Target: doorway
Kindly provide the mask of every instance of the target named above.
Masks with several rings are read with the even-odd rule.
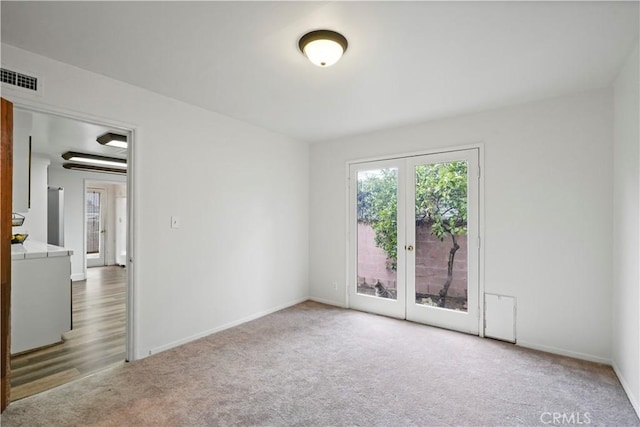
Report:
[[[349,306],[356,309],[473,334],[479,334],[479,148],[366,162],[349,164],[349,279],[348,288]]]
[[[127,228],[127,183],[122,181],[105,181],[86,178],[84,182],[84,231],[86,267],[88,268],[117,265],[126,268]],[[85,278],[87,274],[86,268],[84,272]]]
[[[71,330],[62,332],[60,341],[46,348],[32,348],[22,353],[7,352],[7,370],[11,372],[12,401],[87,375],[116,363],[132,360],[133,307],[130,302],[132,293],[132,256],[128,253],[133,241],[128,219],[132,214],[132,203],[123,203],[120,258],[119,266],[95,268],[87,278],[85,266],[86,242],[85,229],[86,177],[100,177],[98,169],[84,170],[67,168],[62,165],[66,159],[62,154],[67,151],[101,155],[116,155],[131,158],[133,131],[117,124],[99,123],[81,118],[67,116],[51,110],[40,110],[36,105],[16,105],[16,109],[29,118],[27,127],[33,143],[33,154],[49,160],[46,164],[46,182],[35,189],[46,193],[48,183],[64,191],[64,232],[67,238],[60,244],[74,251],[78,258],[72,265]],[[96,137],[113,131],[126,134],[129,145],[125,148],[106,148]],[[111,182],[111,186],[120,186],[124,189],[115,196],[125,198],[132,195],[130,169],[123,179]],[[114,254],[109,255],[109,243],[98,242],[99,252],[106,257],[101,263],[109,263]],[[104,200],[101,196],[98,211],[103,223],[110,213],[104,214]],[[32,204],[29,211],[43,210],[46,220],[47,206]],[[114,175],[107,169],[105,179]],[[14,137],[13,145],[22,143]]]

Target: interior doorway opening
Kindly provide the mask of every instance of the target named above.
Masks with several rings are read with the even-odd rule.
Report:
[[[126,267],[127,207],[127,186],[125,182],[85,180],[85,244],[86,268],[118,265],[116,266]]]
[[[133,131],[116,125],[57,114],[54,110],[41,111],[37,106],[13,105],[19,116],[29,118],[27,125],[17,127],[29,130],[29,138],[33,141],[31,154],[45,169],[43,176],[47,178],[43,188],[45,203],[47,190],[55,189],[65,193],[59,199],[64,202],[56,222],[60,222],[62,237],[58,244],[74,252],[71,275],[67,280],[71,287],[70,328],[60,334],[60,340],[49,345],[16,352],[10,351],[10,397],[12,401],[35,394],[88,375],[98,370],[132,359],[132,307],[131,301],[132,278],[130,250],[133,240],[130,230],[132,211],[130,177],[131,168],[122,172],[118,171],[66,168],[64,153],[77,152],[100,156],[108,155],[125,159],[131,158]],[[88,249],[86,211],[86,190],[88,186],[96,186],[105,193],[100,205],[102,225],[98,230],[104,241],[98,244],[98,252]],[[126,135],[129,147],[112,151],[95,140],[107,131]],[[35,210],[43,211],[46,223],[47,207],[33,205],[33,198],[25,226],[35,228]],[[87,272],[87,251],[100,256],[97,266]],[[43,241],[48,244],[45,224]],[[21,144],[14,136],[13,144]],[[28,191],[33,191],[33,181]]]

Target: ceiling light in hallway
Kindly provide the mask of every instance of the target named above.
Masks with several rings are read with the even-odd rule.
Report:
[[[103,145],[106,145],[118,148],[122,148],[127,149],[127,136],[109,132],[102,135],[97,138],[97,142]]]

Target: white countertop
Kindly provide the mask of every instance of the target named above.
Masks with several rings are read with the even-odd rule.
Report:
[[[73,250],[66,249],[62,247],[47,244],[42,242],[27,240],[21,244],[11,244],[11,259],[16,260],[51,257],[69,256],[73,254]]]

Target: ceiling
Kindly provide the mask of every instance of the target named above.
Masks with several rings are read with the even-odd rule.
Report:
[[[97,137],[108,132],[113,132],[126,135],[126,132],[62,117],[28,111],[16,108],[14,112],[14,129],[19,128],[25,129],[24,135],[31,135],[32,153],[50,158],[52,166],[60,166],[65,162],[60,155],[68,151],[73,151],[126,159],[127,157],[126,149],[123,149],[101,145],[96,141]]]
[[[2,42],[126,82],[305,141],[324,140],[565,94],[610,85],[638,37],[638,2],[194,2],[13,2],[1,1],[1,36]],[[297,40],[308,31],[323,28],[337,30],[346,36],[350,45],[343,59],[331,68],[318,68],[309,63],[297,48]]]

